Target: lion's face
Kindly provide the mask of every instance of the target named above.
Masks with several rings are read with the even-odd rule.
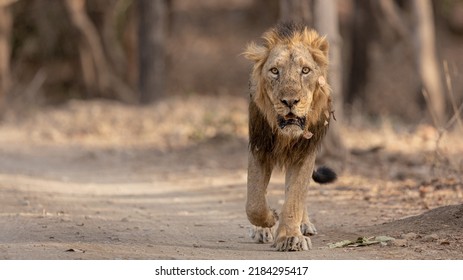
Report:
[[[271,49],[267,60],[263,66],[262,71],[262,76],[264,77],[265,91],[273,107],[275,120],[280,131],[291,136],[300,136],[305,129],[307,116],[309,115],[313,99],[313,95],[320,75],[320,69],[307,48],[302,43],[292,45],[282,44],[278,45]]]
[[[328,58],[328,41],[316,32],[303,26],[287,25],[282,25],[278,28],[271,29],[262,36],[265,41],[263,45],[250,44],[244,53],[246,57],[255,62],[251,79],[251,93],[253,100],[264,115],[271,127],[278,130],[284,135],[291,137],[310,136],[309,126],[313,125],[321,119],[323,114],[327,114],[326,110],[329,106],[330,99],[329,94],[329,86],[325,85],[327,72]]]

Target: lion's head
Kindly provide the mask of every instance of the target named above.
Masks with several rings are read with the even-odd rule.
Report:
[[[328,43],[325,37],[321,37],[317,32],[304,26],[291,23],[283,23],[263,34],[264,41],[263,45],[250,44],[244,53],[245,57],[254,62],[253,72],[251,77],[252,99],[263,114],[272,128],[291,138],[303,136],[309,139],[312,134],[309,128],[319,122],[321,118],[326,119],[326,124],[329,120],[330,91],[326,83],[328,62]]]

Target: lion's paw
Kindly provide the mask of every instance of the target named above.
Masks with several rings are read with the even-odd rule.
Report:
[[[300,235],[298,236],[291,236],[282,238],[276,242],[273,246],[274,247],[279,251],[306,251],[312,248],[312,246],[310,238],[306,236]]]
[[[274,241],[274,233],[272,228],[266,228],[254,226],[250,229],[250,236],[255,242],[260,243],[270,243]]]
[[[304,236],[309,236],[318,234],[317,233],[317,231],[315,227],[311,222],[306,222],[308,223],[302,223],[301,226],[301,231]]]

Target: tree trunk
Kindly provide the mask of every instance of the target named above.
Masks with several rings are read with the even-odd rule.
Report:
[[[11,35],[12,23],[13,19],[9,7],[7,0],[5,4],[0,2],[0,110],[4,107],[5,98],[10,88],[11,83],[10,68],[10,58],[11,52],[10,39]]]
[[[98,32],[88,16],[85,9],[85,0],[66,0],[65,5],[70,15],[71,21],[81,35],[79,42],[79,46],[80,56],[84,78],[87,88],[91,91],[97,91],[103,96],[115,98],[131,104],[135,99],[132,91],[112,69],[106,57]]]
[[[138,28],[139,52],[139,81],[140,99],[141,103],[149,103],[159,99],[165,95],[166,65],[166,42],[168,30],[169,14],[169,0],[138,0],[139,23]]]
[[[355,99],[365,100],[365,87],[367,83],[370,63],[369,58],[369,50],[374,32],[377,32],[375,22],[373,18],[372,3],[371,1],[357,0],[353,0],[353,9],[351,33],[350,60],[349,67],[347,88],[345,92],[345,101],[352,105]]]
[[[343,114],[342,66],[341,48],[342,42],[339,32],[339,26],[336,0],[315,0],[314,11],[315,23],[315,27],[321,35],[326,35],[330,45],[329,52],[329,58],[330,64],[328,76],[328,81],[332,89],[333,107],[337,118],[336,121],[331,121],[330,127],[323,143],[323,150],[321,156],[324,157],[335,158],[344,161],[347,155],[347,150],[341,138],[339,129],[342,124]]]
[[[280,0],[280,21],[293,21],[297,23],[303,23],[308,25],[312,25],[311,2],[311,0]]]
[[[102,11],[102,20],[101,35],[105,51],[110,62],[110,63],[114,68],[114,72],[119,76],[124,77],[125,73],[127,70],[127,63],[123,48],[121,43],[118,37],[118,33],[122,31],[118,29],[118,19],[119,21],[118,15],[122,1],[116,1],[114,2],[108,2],[105,6],[104,11]]]
[[[413,0],[413,11],[416,22],[415,41],[417,66],[423,88],[422,90],[425,97],[428,108],[435,125],[439,127],[444,125],[445,117],[445,101],[440,70],[436,53],[435,44],[435,35],[433,13],[432,8],[432,4],[430,0]]]
[[[335,100],[334,109],[337,116],[343,116],[342,73],[342,60],[341,53],[342,39],[339,33],[339,24],[337,12],[337,0],[315,0],[315,23],[314,25],[316,30],[322,35],[326,35],[329,42],[329,59],[330,63],[329,72],[329,83],[332,89],[333,99]]]

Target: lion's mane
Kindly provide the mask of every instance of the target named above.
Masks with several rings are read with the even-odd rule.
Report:
[[[250,142],[250,148],[253,153],[261,162],[273,165],[277,164],[283,167],[289,164],[297,164],[309,154],[315,152],[327,130],[331,114],[331,105],[330,88],[328,84],[317,85],[309,113],[306,118],[306,131],[312,134],[309,140],[303,137],[292,138],[281,134],[278,129],[278,125],[274,115],[274,109],[265,91],[267,82],[263,77],[262,69],[272,49],[279,44],[290,45],[300,43],[307,47],[314,60],[322,71],[322,75],[327,81],[328,55],[328,44],[326,38],[321,36],[315,31],[304,26],[291,23],[289,24],[281,24],[263,34],[264,43],[261,47],[251,42],[243,55],[254,62],[250,83],[249,128]]]

